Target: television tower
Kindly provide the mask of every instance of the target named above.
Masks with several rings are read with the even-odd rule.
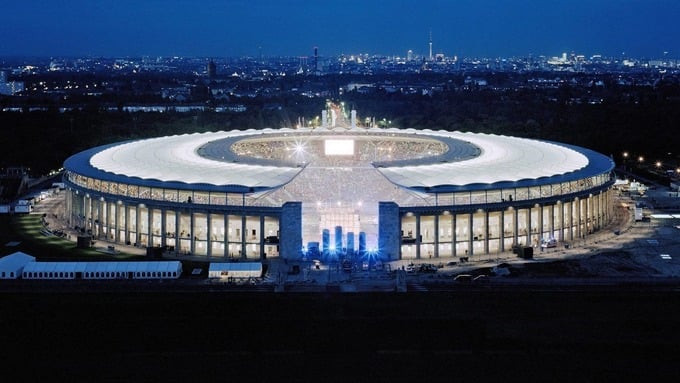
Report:
[[[430,28],[429,35],[429,60],[432,61],[433,59],[432,49],[433,45],[432,40],[432,31]]]

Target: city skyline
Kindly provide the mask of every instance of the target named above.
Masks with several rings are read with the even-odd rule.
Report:
[[[411,0],[367,3],[355,1],[312,3],[301,1],[207,1],[198,6],[186,1],[109,2],[72,0],[64,4],[11,3],[4,6],[6,17],[0,28],[0,33],[5,37],[0,49],[0,56],[210,56],[216,57],[309,55],[315,45],[322,56],[363,53],[405,56],[408,49],[421,56],[428,56],[428,46],[431,30],[434,54],[487,57],[542,55],[557,55],[563,52],[576,52],[588,55],[599,54],[615,57],[677,57],[680,52],[675,36],[680,35],[680,28],[674,20],[680,15],[680,4],[664,0],[644,1],[616,1],[612,0],[539,2],[533,1],[466,1],[451,3],[443,1],[416,2]]]

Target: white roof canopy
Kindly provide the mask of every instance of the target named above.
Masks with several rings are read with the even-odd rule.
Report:
[[[481,149],[481,155],[464,161],[425,165],[379,168],[381,172],[394,183],[408,187],[432,187],[442,185],[450,185],[489,184],[507,181],[515,181],[560,175],[582,169],[588,165],[588,158],[584,155],[566,147],[541,141],[506,136],[453,132],[431,132],[435,135],[444,135],[470,142]]]
[[[379,167],[379,171],[393,183],[406,187],[417,188],[449,185],[490,184],[556,176],[580,170],[588,166],[589,160],[587,156],[566,146],[536,140],[496,135],[441,131],[405,129],[359,129],[355,128],[337,133],[319,129],[314,131],[342,135],[344,139],[353,134],[383,134],[391,136],[401,136],[408,141],[408,135],[432,138],[445,137],[466,141],[479,148],[480,154],[472,158],[458,161],[425,163],[413,163],[403,162],[398,166]],[[308,129],[259,130],[200,133],[156,138],[125,143],[104,149],[90,158],[90,164],[99,170],[123,176],[167,182],[216,185],[236,185],[254,188],[274,188],[287,183],[304,169],[288,165],[270,166],[248,163],[248,159],[230,162],[207,158],[199,155],[199,149],[210,142],[226,138],[241,137],[247,138],[264,137],[270,134],[283,134],[287,136],[303,133],[310,133]]]
[[[262,166],[249,164],[231,163],[213,160],[202,157],[197,153],[199,148],[208,142],[240,134],[249,135],[253,132],[233,132],[226,132],[193,134],[163,137],[131,142],[114,146],[94,155],[90,161],[92,166],[101,170],[121,175],[170,182],[199,183],[217,185],[243,185],[253,187],[273,187],[286,183],[299,172],[300,168],[288,167]]]

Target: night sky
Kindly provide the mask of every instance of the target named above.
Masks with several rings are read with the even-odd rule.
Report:
[[[394,55],[404,55],[409,48],[417,54],[427,54],[428,35],[431,28],[435,52],[448,55],[495,57],[538,55],[556,56],[568,51],[588,55],[647,57],[680,57],[680,0],[553,0],[547,1],[463,0],[331,0],[323,1],[301,0],[190,1],[182,0],[36,0],[3,2],[0,23],[0,56],[215,56],[287,56],[310,55],[314,46],[318,46],[321,55],[364,53]]]

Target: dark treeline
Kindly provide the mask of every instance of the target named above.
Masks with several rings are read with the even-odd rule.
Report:
[[[318,114],[324,104],[324,100],[316,99],[308,104],[282,103],[281,107],[249,106],[246,112],[234,113],[197,112],[193,113],[146,113],[102,112],[95,109],[62,113],[56,111],[21,113],[0,113],[0,124],[3,134],[3,149],[0,155],[0,167],[15,166],[22,166],[30,168],[33,175],[40,175],[59,168],[67,157],[78,152],[94,146],[127,140],[188,133],[238,129],[240,130],[290,126],[296,124],[298,116]]]

